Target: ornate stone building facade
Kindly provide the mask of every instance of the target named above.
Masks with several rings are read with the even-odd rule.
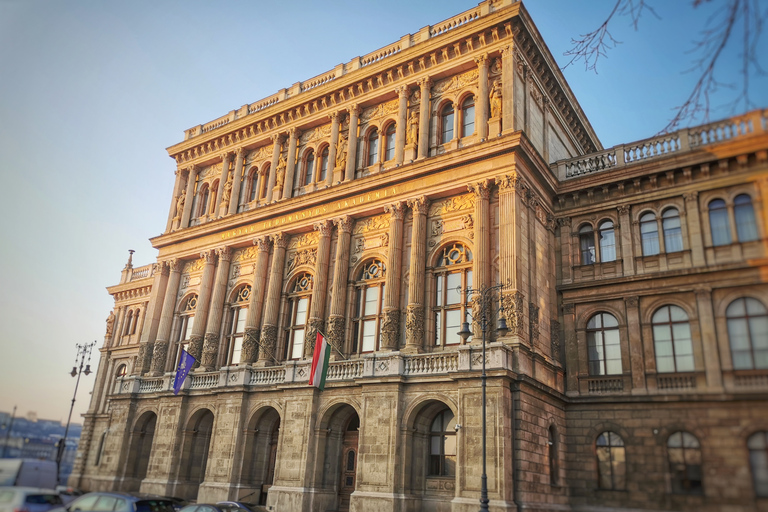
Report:
[[[129,259],[118,284],[108,289],[115,299],[71,485],[83,488],[150,492],[199,500],[246,499],[283,511],[460,511],[477,509],[481,483],[481,326],[505,318],[509,334],[486,329],[488,485],[492,510],[587,510],[592,508],[667,510],[768,510],[768,259],[768,110],[604,150],[521,2],[487,0],[475,8],[194,129],[168,151],[179,165],[165,232],[152,240],[159,253],[156,264],[135,268]],[[322,393],[306,384],[316,332],[324,332],[334,349],[326,388]],[[200,361],[177,396],[170,390],[181,347]],[[473,290],[502,285],[485,309]],[[466,342],[457,333],[466,320],[474,333]]]

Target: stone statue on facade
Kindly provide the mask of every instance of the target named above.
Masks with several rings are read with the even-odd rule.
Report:
[[[111,311],[107,319],[106,320],[106,332],[105,337],[108,338],[112,336],[114,327],[115,320],[115,316],[113,311]]]
[[[286,171],[287,163],[285,159],[281,153],[276,169],[276,180],[275,185],[282,189]]]
[[[342,169],[346,167],[347,153],[347,141],[343,134],[340,133],[338,141],[336,147],[336,156],[335,169]]]
[[[502,111],[502,101],[501,84],[497,79],[493,84],[490,94],[490,109],[492,118],[499,117]]]
[[[408,123],[407,137],[406,142],[407,145],[416,145],[418,140],[419,120],[417,112],[413,111],[410,116]]]
[[[186,198],[186,190],[182,190],[182,191],[178,198],[177,197],[176,206],[176,217],[181,218],[183,214],[184,207]]]
[[[228,208],[231,197],[233,183],[233,179],[232,175],[230,175],[223,187],[222,194],[222,199],[221,204],[223,208]]]

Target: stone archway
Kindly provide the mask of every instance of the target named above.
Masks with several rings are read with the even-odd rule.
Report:
[[[128,457],[126,464],[125,478],[121,487],[124,492],[135,492],[139,490],[141,485],[142,480],[146,477],[149,463],[157,420],[157,416],[154,412],[148,411],[143,414],[135,424],[130,436],[129,444]]]
[[[351,405],[343,404],[330,413],[329,419],[321,424],[321,430],[327,433],[324,439],[323,460],[322,472],[319,481],[321,487],[334,494],[336,504],[331,509],[341,512],[349,511],[350,497],[356,488],[358,464],[358,446],[360,419],[355,409]]]
[[[181,496],[187,499],[196,499],[200,485],[204,480],[206,471],[208,456],[213,429],[214,417],[213,413],[207,409],[202,409],[194,414],[190,419],[184,432],[182,446],[182,455],[179,470],[179,481],[182,489]]]
[[[267,494],[274,480],[275,469],[281,419],[277,410],[272,407],[265,407],[254,414],[249,423],[246,435],[246,442],[244,454],[242,485],[246,488],[251,488],[252,492],[246,501],[266,505]]]

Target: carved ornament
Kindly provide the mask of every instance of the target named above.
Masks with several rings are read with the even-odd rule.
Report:
[[[321,222],[315,223],[313,226],[314,230],[318,233],[320,237],[325,237],[327,238],[331,236],[333,223],[327,220]]]
[[[276,248],[285,249],[288,247],[289,236],[286,234],[281,232],[271,235],[272,242]]]
[[[320,126],[313,129],[305,132],[301,135],[300,140],[301,144],[306,144],[310,142],[327,140],[331,134],[331,124]]]
[[[348,216],[344,216],[334,219],[333,221],[339,231],[345,233],[351,233],[352,227],[354,223],[353,217]]]
[[[491,181],[486,179],[479,182],[473,183],[467,185],[469,191],[474,193],[475,197],[482,199],[489,199],[492,185]]]
[[[434,202],[429,211],[429,216],[434,216],[457,211],[474,209],[475,200],[474,199],[473,194],[463,194],[465,195],[456,196],[446,199]]]
[[[379,215],[377,216],[371,217],[359,220],[355,223],[354,234],[362,234],[389,228],[389,216],[385,215]]]
[[[294,248],[299,249],[305,247],[316,246],[318,243],[320,234],[315,231],[296,236],[293,237],[289,246],[292,250]]]
[[[436,82],[432,89],[433,92],[437,94],[441,94],[458,90],[463,89],[469,86],[476,85],[479,75],[479,69],[474,69],[467,72]]]
[[[317,256],[317,249],[306,249],[298,251],[289,261],[288,268],[289,273],[295,268],[304,265],[308,265],[314,268],[316,262]]]
[[[375,119],[379,119],[391,114],[398,112],[398,100],[393,100],[365,109],[362,113],[360,117],[361,122],[366,123]]]

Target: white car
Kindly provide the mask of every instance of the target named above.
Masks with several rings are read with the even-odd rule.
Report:
[[[0,487],[0,512],[47,512],[51,509],[57,507],[61,507],[63,503],[61,498],[57,492],[51,489],[46,489],[30,487]]]

